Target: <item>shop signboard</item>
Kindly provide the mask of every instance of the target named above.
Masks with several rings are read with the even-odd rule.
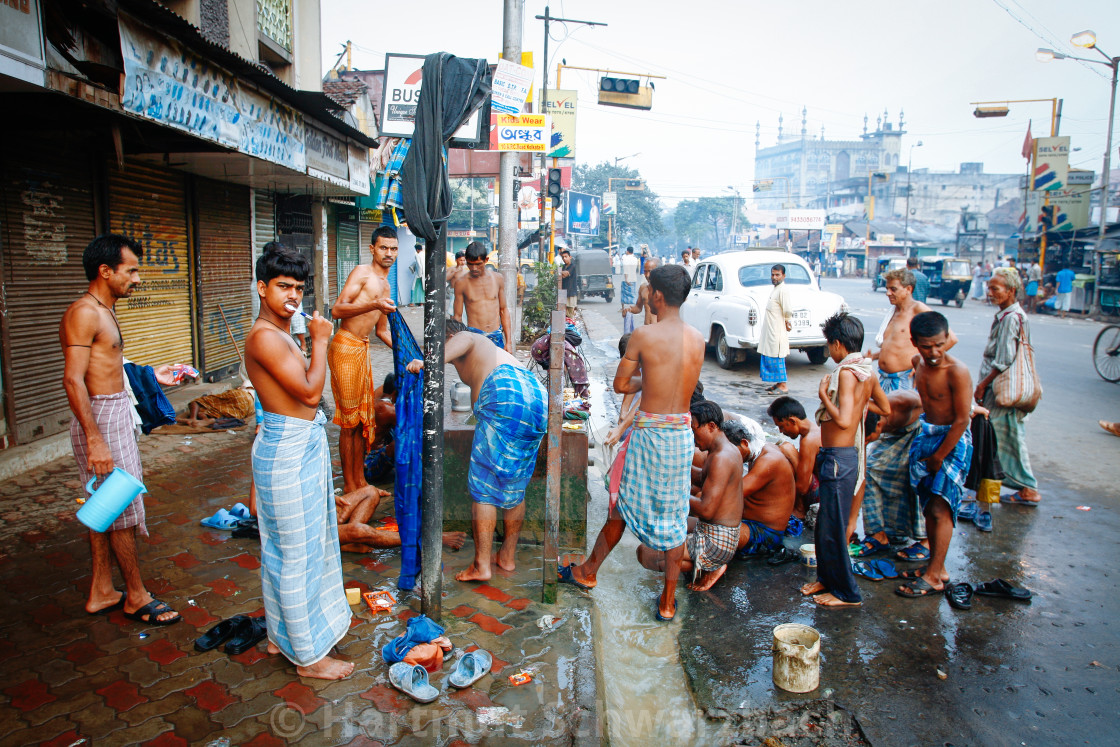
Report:
[[[601,197],[573,191],[568,191],[565,203],[567,210],[566,233],[570,235],[587,236],[591,237],[599,235],[599,227],[601,211]]]
[[[0,4],[0,57],[5,56],[24,65],[12,65],[0,58],[0,71],[39,85],[43,84],[42,70],[44,66],[43,47],[38,0],[2,0]]]
[[[602,196],[602,201],[601,203],[603,216],[613,216],[617,214],[617,192],[605,192]]]
[[[547,112],[551,117],[551,129],[549,149],[546,155],[553,158],[575,158],[576,128],[576,111],[578,96],[577,90],[548,90]]]
[[[533,68],[518,64],[509,60],[500,59],[493,77],[491,95],[491,106],[493,110],[501,114],[517,115],[521,113],[531,88],[533,80]]]
[[[412,138],[415,116],[422,83],[423,55],[388,53],[386,57],[384,91],[382,99],[380,136]],[[453,135],[452,139],[471,141],[477,139],[479,133],[481,110],[476,110]]]
[[[346,187],[350,187],[349,170],[349,151],[345,141],[306,123],[304,140],[306,149],[307,174],[336,185]]]
[[[802,230],[824,230],[826,223],[826,211],[822,209],[803,209],[799,210],[788,210],[778,214],[776,226],[779,229]]]
[[[523,114],[519,115],[497,115],[497,150],[502,151],[537,152],[544,153],[546,149],[547,135],[549,130],[548,119],[545,115],[537,114]]]
[[[1070,136],[1065,136],[1034,138],[1035,154],[1032,189],[1048,191],[1065,189],[1067,187],[1068,161],[1070,146]]]

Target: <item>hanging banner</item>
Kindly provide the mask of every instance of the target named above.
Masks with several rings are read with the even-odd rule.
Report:
[[[523,114],[519,115],[498,115],[497,120],[497,151],[545,152],[548,127],[548,119],[545,115],[537,114]]]
[[[130,114],[174,128],[238,151],[304,173],[306,168],[303,118],[297,111],[271,97],[241,86],[237,77],[171,39],[163,37],[121,12],[118,21],[124,72],[120,94],[121,107]]]
[[[567,210],[566,232],[570,235],[591,236],[598,236],[601,211],[601,197],[573,191],[569,191],[565,203]]]
[[[551,117],[551,129],[549,149],[546,155],[553,158],[575,158],[577,90],[548,90],[547,112]]]
[[[521,113],[530,91],[533,81],[533,69],[505,59],[500,59],[493,77],[491,97],[491,106],[494,111],[504,114],[516,115]]]
[[[1066,189],[1068,176],[1068,161],[1070,146],[1070,136],[1065,136],[1053,137],[1035,138],[1035,156],[1032,189],[1049,191],[1054,190]]]
[[[607,192],[602,195],[602,200],[601,204],[603,216],[613,216],[617,214],[617,192]]]

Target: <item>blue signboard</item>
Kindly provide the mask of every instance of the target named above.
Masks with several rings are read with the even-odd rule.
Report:
[[[566,231],[568,235],[591,236],[598,236],[601,210],[601,196],[569,191],[566,202],[567,208]]]

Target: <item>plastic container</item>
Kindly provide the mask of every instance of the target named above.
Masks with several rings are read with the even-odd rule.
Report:
[[[819,683],[820,633],[813,628],[802,624],[788,623],[773,628],[773,682],[778,688],[795,693],[806,693],[818,689]]]
[[[804,544],[800,546],[801,561],[804,566],[808,568],[815,568],[817,564],[815,549],[815,544]]]
[[[92,487],[98,478],[91,478],[85,487],[90,496],[77,513],[77,518],[90,529],[97,532],[105,532],[135,498],[146,491],[145,485],[120,467],[113,469],[95,492]]]

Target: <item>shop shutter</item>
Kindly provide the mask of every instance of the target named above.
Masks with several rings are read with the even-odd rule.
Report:
[[[94,237],[93,165],[88,151],[66,145],[66,139],[24,136],[5,138],[0,159],[0,225],[5,273],[4,291],[10,357],[8,361],[14,420],[10,425],[17,443],[24,443],[67,430],[71,414],[62,381],[64,360],[58,336],[59,323],[66,308],[88,288],[81,261],[84,249]]]
[[[359,252],[359,225],[356,220],[356,216],[340,213],[339,217],[337,241],[337,282],[335,292],[335,298],[337,299],[351,271],[360,263]]]
[[[327,264],[328,274],[326,286],[327,298],[325,302],[328,308],[333,305],[334,301],[337,297],[338,280],[338,214],[337,209],[328,206],[327,213]]]
[[[303,299],[303,308],[308,314],[319,308],[315,292],[315,278],[319,271],[314,262],[314,238],[312,234],[313,224],[311,214],[311,197],[298,195],[289,197],[278,197],[276,201],[276,228],[279,241],[288,248],[300,252],[308,259],[311,269],[305,288]]]
[[[277,234],[275,200],[269,192],[257,190],[254,194],[254,247],[250,293],[252,305],[252,318],[256,318],[259,312],[259,297],[256,291],[255,274],[255,262],[263,252],[263,247],[268,243],[276,240]]]
[[[252,244],[250,228],[249,188],[241,186],[198,178],[194,192],[197,199],[200,295],[202,311],[202,369],[205,376],[220,376],[238,369],[245,338],[253,321],[251,296],[252,258]],[[233,336],[233,341],[226,327],[227,322]]]
[[[119,321],[125,341],[125,356],[137,364],[156,366],[167,363],[189,363],[198,366],[193,347],[192,261],[187,226],[185,177],[177,172],[127,160],[120,170],[115,163],[108,164],[110,230],[130,236],[142,245],[143,255],[140,259],[141,287],[117,304]]]

